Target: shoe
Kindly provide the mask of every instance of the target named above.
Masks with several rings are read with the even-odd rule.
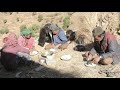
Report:
[[[91,62],[93,61],[87,61],[87,63],[86,61],[84,65],[87,67],[95,67],[97,65]]]

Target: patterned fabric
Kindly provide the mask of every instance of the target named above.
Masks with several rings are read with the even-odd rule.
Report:
[[[8,36],[9,37],[5,37],[3,40],[3,42],[4,42],[6,46],[16,47],[18,44],[17,37],[15,33],[11,32]]]
[[[29,39],[25,39],[24,37],[20,36],[18,40],[19,45],[22,47],[29,48],[27,49],[32,49],[33,47],[34,45],[35,47],[35,41],[33,37],[32,37]]]

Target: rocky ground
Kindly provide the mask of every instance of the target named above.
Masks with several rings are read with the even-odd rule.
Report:
[[[106,66],[102,65],[98,65],[94,67],[87,67],[83,64],[85,63],[83,60],[82,54],[86,53],[84,52],[80,52],[72,50],[74,43],[73,43],[68,46],[69,50],[67,49],[63,51],[57,50],[59,51],[55,53],[54,59],[56,62],[51,64],[41,63],[40,69],[39,71],[35,71],[35,69],[38,67],[34,66],[23,66],[19,67],[16,71],[12,72],[7,72],[1,64],[0,67],[0,78],[119,78],[120,76],[120,64],[114,65],[108,65]],[[64,61],[59,58],[63,55],[65,54],[70,54],[72,56],[71,60],[67,61]],[[39,61],[38,57],[37,55],[33,57],[34,62],[35,61]],[[43,48],[42,48],[38,46],[37,49],[38,50],[43,51]],[[38,55],[41,56],[41,54]],[[117,74],[116,72],[117,69]]]
[[[82,54],[86,53],[84,52],[74,51],[73,48],[75,45],[75,43],[71,43],[67,49],[63,51],[58,50],[55,54],[54,58],[55,62],[54,63],[49,65],[44,63],[41,63],[41,69],[38,71],[33,70],[37,67],[33,66],[25,66],[19,67],[16,71],[12,72],[7,72],[1,64],[0,65],[0,78],[119,78],[120,76],[120,66],[119,64],[115,65],[108,65],[106,66],[102,65],[98,65],[94,67],[85,67],[83,59]],[[0,13],[0,28],[6,27],[10,29],[8,30],[15,32],[19,37],[20,26],[24,24],[28,26],[32,25],[33,24],[37,24],[41,27],[46,23],[50,22],[57,23],[61,28],[63,24],[63,22],[62,21],[65,16],[70,16],[71,18],[71,24],[69,28],[69,29],[76,30],[81,30],[81,27],[85,28],[90,29],[89,35],[90,33],[91,35],[91,29],[98,24],[98,17],[104,20],[103,21],[102,25],[106,30],[106,32],[108,28],[118,28],[119,22],[116,24],[119,18],[119,13],[115,12],[116,13],[111,13],[89,12],[83,13],[85,12],[73,12],[69,13],[65,12],[46,12],[40,13],[42,12],[33,13],[35,14],[34,16],[32,12],[18,12],[20,13],[15,12],[14,11],[12,15],[3,13]],[[72,56],[71,60],[67,61],[64,61],[59,58],[63,55],[65,54],[69,54]],[[45,52],[44,48],[37,45],[37,37],[36,39],[36,48],[39,52],[39,57],[41,56],[41,52]],[[115,16],[114,19],[115,23],[113,23],[114,25],[114,27],[109,27],[109,24],[104,22],[110,22],[112,20],[110,19],[111,17],[113,22],[113,16]],[[0,46],[2,46],[3,45],[2,40],[6,35],[7,34],[0,34]],[[38,14],[43,15],[43,21],[39,22],[37,20],[37,16],[40,15]],[[32,56],[32,57],[34,61],[38,61],[39,59],[37,55],[36,56]],[[115,31],[113,31],[116,36],[117,36],[119,42],[119,35],[116,34]],[[7,23],[3,23],[4,18],[5,19],[7,19]],[[19,17],[19,22],[15,19]],[[85,31],[86,35],[88,35]],[[106,23],[106,27],[105,26],[105,25]],[[100,16],[101,14],[101,18]]]

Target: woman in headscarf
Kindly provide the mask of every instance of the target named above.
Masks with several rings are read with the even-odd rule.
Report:
[[[30,58],[28,57],[29,53],[29,50],[26,49],[20,46],[18,43],[17,37],[15,33],[11,33],[7,36],[9,37],[6,37],[3,39],[4,45],[1,51],[1,63],[5,68],[6,70],[11,71],[16,69],[18,65],[24,57],[26,60]],[[19,52],[27,54],[27,57],[23,56],[21,56],[20,57]]]
[[[32,31],[28,29],[25,29],[21,31],[21,35],[18,39],[18,42],[20,46],[25,48],[29,50],[31,50],[35,49],[35,41],[33,37],[32,36]]]

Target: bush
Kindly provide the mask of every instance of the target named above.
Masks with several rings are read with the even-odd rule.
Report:
[[[38,33],[39,33],[40,27],[39,25],[35,24],[32,25],[32,26],[27,29],[30,29],[32,32],[32,36],[35,37],[37,32]]]
[[[28,29],[32,31],[32,36],[35,37],[37,32],[38,33],[39,33],[40,27],[39,25],[35,24],[34,24],[30,27],[26,27],[26,25],[24,25],[20,26],[20,32],[23,30],[28,28]]]
[[[4,24],[7,23],[7,19],[4,19],[3,22]]]
[[[39,25],[35,24],[33,24],[29,29],[35,32],[36,33],[39,31],[40,27]]]
[[[13,12],[9,12],[9,13],[11,16]]]
[[[68,12],[68,15],[72,16],[71,15],[75,13],[73,12]]]
[[[69,27],[70,23],[70,17],[65,17],[63,21],[63,29],[65,29],[65,30]]]
[[[20,31],[21,31],[27,28],[26,25],[21,25],[20,27]]]
[[[21,21],[19,19],[19,17],[16,18],[17,22]]]
[[[33,16],[37,15],[37,13],[35,12],[33,12],[32,15]]]
[[[9,33],[9,29],[7,28],[2,28],[0,31],[1,34],[5,34]]]
[[[41,15],[39,15],[38,18],[38,22],[41,22],[43,20],[43,16]]]

